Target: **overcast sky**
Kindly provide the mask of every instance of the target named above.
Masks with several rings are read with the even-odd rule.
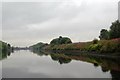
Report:
[[[14,46],[28,46],[34,44],[38,42],[45,42],[49,43],[52,39],[61,36],[69,37],[71,38],[73,42],[87,41],[92,40],[95,38],[98,38],[100,30],[103,28],[108,29],[112,22],[118,19],[118,1],[120,0],[48,0],[42,0],[38,2],[12,2],[7,2],[7,0],[4,0],[6,1],[2,3],[2,34],[2,40],[12,44]]]

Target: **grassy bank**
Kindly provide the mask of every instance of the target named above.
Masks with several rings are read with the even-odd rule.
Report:
[[[120,53],[120,38],[116,38],[118,39],[106,40],[101,40],[97,41],[97,39],[95,42],[95,40],[88,42],[84,42],[74,43],[68,44],[54,45],[48,45],[43,48],[43,49],[48,50],[75,50],[86,51],[90,52],[105,53],[114,53],[116,55],[120,55],[119,51]]]

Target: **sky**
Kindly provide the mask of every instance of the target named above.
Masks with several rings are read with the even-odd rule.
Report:
[[[120,22],[120,2],[119,0],[118,7],[118,18]]]
[[[0,1],[0,41],[2,38],[2,3]]]
[[[72,42],[77,42],[90,41],[94,39],[99,37],[100,31],[102,29],[108,29],[108,31],[111,24],[111,23],[118,19],[118,1],[120,0],[38,0],[29,0],[29,2],[25,0],[3,0],[2,5],[2,12],[1,9],[1,3],[0,6],[0,12],[2,15],[2,27],[0,31],[2,34],[2,40],[11,44],[14,46],[21,46],[21,47],[25,46],[29,46],[37,43],[40,42],[50,43],[51,40],[60,36],[67,37],[71,38]]]

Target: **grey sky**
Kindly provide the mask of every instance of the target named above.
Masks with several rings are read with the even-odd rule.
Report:
[[[73,42],[88,41],[98,37],[99,35],[99,31],[103,28],[109,29],[109,27],[111,24],[111,22],[116,21],[114,20],[118,19],[118,1],[120,0],[63,0],[49,0],[45,1],[41,0],[41,2],[8,2],[5,0],[6,2],[3,2],[2,5],[2,24],[3,22],[2,28],[3,32],[2,37],[3,40],[8,42],[15,46],[28,46],[32,44],[34,44],[38,42],[48,42],[48,43],[54,38],[58,37],[59,35],[66,36],[71,38]]]
[[[0,0],[0,41],[2,38],[2,4]]]
[[[120,22],[120,2],[119,0],[118,7],[118,18]]]

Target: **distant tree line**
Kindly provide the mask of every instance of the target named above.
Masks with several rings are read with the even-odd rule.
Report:
[[[117,21],[113,22],[111,26],[110,25],[110,30],[102,29],[100,32],[100,37],[99,35],[100,40],[107,40],[116,38],[120,38],[120,23],[118,19]]]
[[[29,50],[29,47],[13,47],[14,50]]]
[[[40,42],[36,44],[29,47],[29,49],[33,51],[33,50],[37,51],[36,50],[38,51],[42,49],[44,47],[48,45],[49,44],[45,43]]]
[[[67,44],[68,44],[72,43],[71,39],[67,37],[58,36],[60,37],[58,38],[56,38],[51,41],[50,44],[40,42],[36,44],[29,47],[30,49],[30,50],[34,51],[38,50],[38,51],[45,48],[47,46],[52,46],[52,47],[56,45]]]

